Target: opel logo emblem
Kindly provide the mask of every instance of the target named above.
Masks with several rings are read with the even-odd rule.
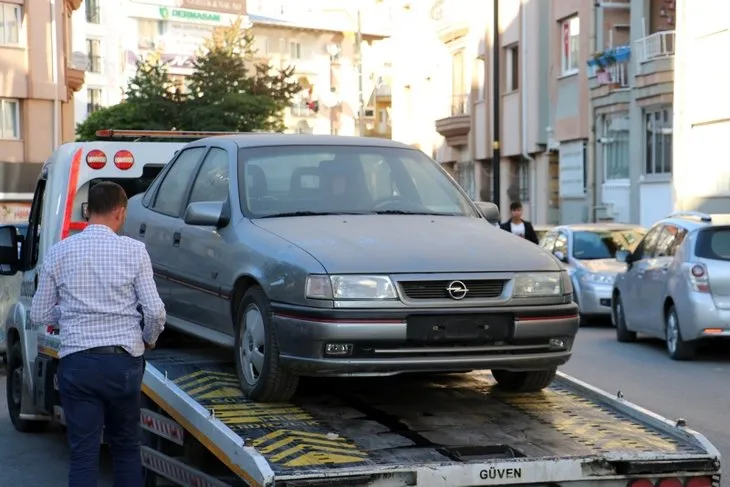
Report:
[[[456,300],[460,300],[467,296],[468,290],[464,283],[460,281],[452,281],[446,289],[450,296],[452,298]]]

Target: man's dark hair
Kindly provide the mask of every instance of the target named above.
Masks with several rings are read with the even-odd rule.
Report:
[[[522,209],[522,203],[519,201],[515,201],[510,204],[510,211],[514,211],[517,210]]]
[[[127,196],[123,188],[114,182],[105,181],[96,184],[91,187],[88,194],[88,209],[89,215],[108,215],[114,210],[121,207],[126,208],[128,200]]]

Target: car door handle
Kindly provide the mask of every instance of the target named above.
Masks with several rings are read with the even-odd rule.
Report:
[[[144,236],[146,231],[146,224],[144,223],[142,223],[139,228],[139,236]]]
[[[175,232],[173,235],[173,245],[175,246],[179,246],[181,239],[181,233],[179,232]]]

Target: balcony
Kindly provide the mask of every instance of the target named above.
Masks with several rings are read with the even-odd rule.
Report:
[[[590,93],[594,106],[598,108],[629,103],[630,99],[629,90],[631,86],[629,71],[629,64],[632,54],[630,46],[621,46],[594,54],[593,59],[588,61],[590,82],[589,80]]]
[[[87,23],[96,24],[101,24],[100,6],[95,2],[91,1],[87,1],[86,6],[86,19]]]
[[[465,94],[459,94],[451,96],[450,109],[450,116],[435,121],[435,125],[436,131],[441,135],[446,138],[446,143],[451,146],[459,146],[466,145],[471,126],[471,117],[469,107],[469,95]]]
[[[673,93],[674,71],[675,31],[660,31],[635,41],[636,61],[636,69],[635,86],[637,90],[636,97],[638,102],[643,105],[671,102],[671,97]]]
[[[317,113],[308,107],[306,104],[302,103],[303,104],[298,104],[292,105],[289,109],[289,113],[292,117],[303,118],[311,118],[316,117]]]

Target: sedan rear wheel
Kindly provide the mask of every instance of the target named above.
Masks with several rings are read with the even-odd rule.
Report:
[[[298,385],[298,377],[282,367],[279,361],[279,351],[269,302],[262,290],[257,286],[246,291],[239,307],[235,357],[238,376],[244,394],[252,400],[262,402],[286,402],[293,396]]]

